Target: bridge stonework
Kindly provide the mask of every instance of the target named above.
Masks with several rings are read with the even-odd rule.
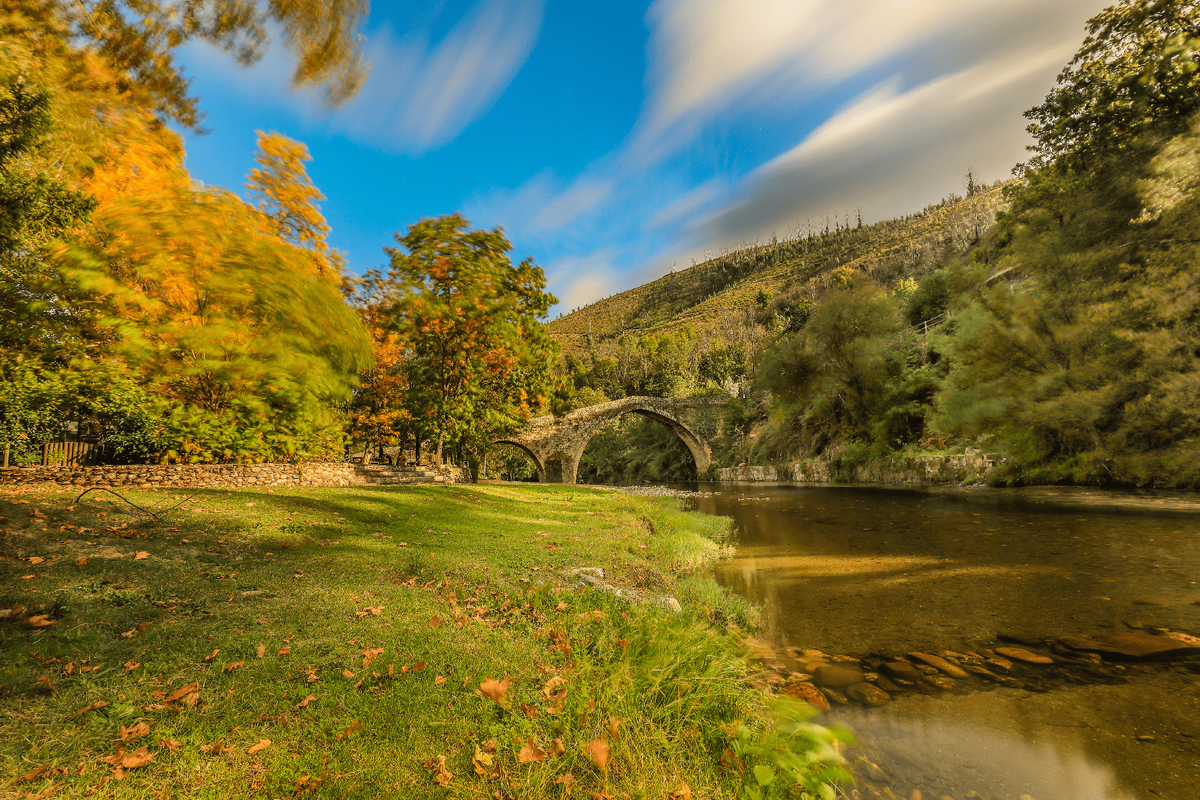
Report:
[[[590,439],[612,421],[627,413],[642,414],[666,424],[680,437],[694,458],[698,475],[707,471],[712,461],[710,443],[719,433],[721,420],[729,402],[729,398],[681,398],[629,397],[575,410],[561,417],[545,416],[533,418],[525,428],[494,442],[516,445],[533,458],[538,471],[539,482],[576,484],[579,461]]]

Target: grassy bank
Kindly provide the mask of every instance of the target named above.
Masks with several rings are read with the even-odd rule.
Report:
[[[782,793],[794,780],[817,792],[820,781],[804,752],[834,753],[825,738],[790,707],[773,708],[752,685],[735,643],[753,611],[693,573],[717,556],[726,521],[679,511],[678,504],[568,487],[470,487],[207,491],[152,519],[110,494],[31,489],[0,491],[0,609],[14,610],[0,625],[0,795],[63,797],[116,790],[119,797],[589,797],[711,797]],[[632,603],[563,576],[574,567],[603,567],[610,583],[635,591],[648,602]],[[176,492],[121,491],[132,503],[164,509],[186,496]],[[674,614],[655,598],[678,596],[685,613]]]

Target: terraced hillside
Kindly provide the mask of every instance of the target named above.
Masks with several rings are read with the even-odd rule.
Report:
[[[834,281],[834,271],[847,266],[886,286],[933,270],[945,258],[962,252],[994,225],[995,215],[1003,202],[1002,183],[980,187],[967,198],[952,197],[911,216],[858,227],[834,227],[730,251],[692,267],[604,299],[550,322],[549,331],[567,353],[579,354],[609,349],[603,346],[627,335],[661,334],[687,325],[697,334],[728,342],[747,325],[757,307],[768,307],[772,298],[818,297]]]

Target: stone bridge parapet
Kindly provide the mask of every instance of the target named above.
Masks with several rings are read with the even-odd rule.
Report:
[[[516,445],[532,457],[538,470],[539,482],[576,484],[579,461],[590,439],[614,420],[627,413],[636,413],[656,419],[671,428],[685,444],[695,461],[698,475],[706,472],[712,461],[710,442],[719,434],[722,417],[730,400],[724,397],[684,398],[628,397],[575,410],[561,417],[545,416],[532,419],[524,429],[494,442]]]

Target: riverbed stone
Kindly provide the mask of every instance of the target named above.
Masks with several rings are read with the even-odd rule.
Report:
[[[831,687],[820,687],[820,691],[833,703],[844,706],[849,705],[849,698],[839,689]]]
[[[813,682],[818,686],[824,688],[839,689],[864,681],[864,672],[860,669],[853,667],[838,665],[821,665],[811,671],[813,675]]]
[[[941,657],[917,652],[907,654],[912,658],[921,661],[927,665],[953,678],[962,679],[966,679],[969,675],[962,668],[953,664]]]
[[[916,667],[906,662],[897,661],[883,663],[881,669],[892,677],[912,682],[920,681],[922,674]]]
[[[1021,648],[1013,647],[998,647],[994,649],[997,654],[1006,658],[1031,664],[1044,665],[1054,663],[1054,660],[1048,656],[1037,654]]]
[[[829,701],[819,689],[811,683],[806,681],[796,681],[783,686],[783,692],[792,697],[802,700],[820,712],[828,712],[831,707]]]
[[[848,697],[868,707],[880,707],[889,703],[891,699],[887,692],[870,683],[862,682],[846,687],[845,692]]]
[[[890,694],[898,693],[902,691],[901,685],[884,675],[880,675],[874,683],[880,688]]]
[[[1065,637],[1060,640],[1064,645],[1073,650],[1097,653],[1114,660],[1127,660],[1138,661],[1166,659],[1200,652],[1200,647],[1166,636],[1130,631],[1099,635],[1087,639],[1080,637]]]
[[[925,676],[925,682],[943,691],[951,691],[959,686],[952,678],[942,675]]]

